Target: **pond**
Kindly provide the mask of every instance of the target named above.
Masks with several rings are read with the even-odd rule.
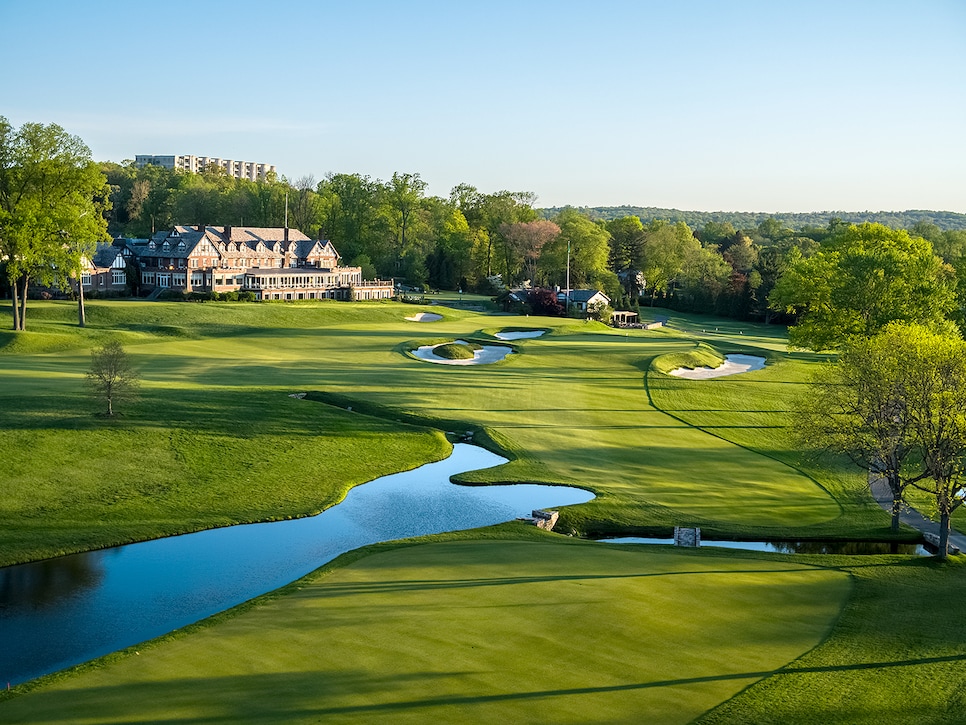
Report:
[[[374,480],[350,490],[343,502],[314,517],[216,529],[0,569],[0,686],[20,683],[165,634],[294,581],[341,554],[364,545],[396,539],[487,526],[530,514],[533,509],[578,504],[591,500],[594,494],[578,488],[534,485],[458,486],[448,481],[456,473],[501,465],[506,459],[473,445],[456,444],[449,459]]]

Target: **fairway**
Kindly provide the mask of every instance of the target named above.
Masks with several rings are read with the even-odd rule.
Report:
[[[0,717],[6,723],[261,722],[604,722],[686,723],[817,645],[829,631],[851,588],[846,574],[803,564],[595,544],[563,546],[548,535],[532,541],[454,541],[385,549],[323,575],[313,575],[242,613],[123,656],[0,705]]]
[[[540,318],[543,337],[513,341],[517,354],[498,364],[466,367],[433,366],[404,354],[420,345],[467,336],[484,341],[504,329],[528,329],[536,320],[433,308],[443,319],[430,324],[407,321],[412,305],[327,303],[277,304],[91,302],[86,329],[72,325],[73,308],[67,303],[35,303],[31,308],[31,332],[0,334],[0,437],[8,473],[0,503],[0,559],[6,563],[220,525],[314,513],[338,501],[352,484],[443,457],[448,447],[439,432],[400,425],[396,419],[430,423],[444,430],[484,430],[513,460],[501,468],[464,476],[467,481],[563,483],[584,486],[599,495],[594,502],[562,511],[561,529],[586,535],[668,530],[675,525],[696,525],[721,535],[763,536],[856,535],[882,530],[882,515],[857,483],[825,472],[804,470],[786,441],[788,391],[801,388],[809,363],[772,353],[771,330],[741,338],[769,357],[767,368],[730,379],[685,382],[650,369],[655,357],[692,350],[696,341],[688,327],[626,333],[583,321]],[[142,399],[125,407],[116,421],[98,418],[82,387],[91,345],[110,337],[121,339],[142,375]],[[336,394],[355,409],[376,413],[374,418],[290,397],[293,392]],[[725,353],[732,344],[719,335]]]

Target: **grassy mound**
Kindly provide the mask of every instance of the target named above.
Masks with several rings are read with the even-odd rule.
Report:
[[[662,355],[654,359],[651,367],[656,371],[667,374],[676,369],[681,368],[694,369],[700,367],[716,368],[724,362],[724,357],[709,345],[702,343],[697,343],[694,348],[690,350]]]
[[[474,358],[474,349],[478,349],[480,346],[467,345],[456,343],[448,343],[437,346],[433,350],[433,354],[439,357],[452,360],[466,360]]]

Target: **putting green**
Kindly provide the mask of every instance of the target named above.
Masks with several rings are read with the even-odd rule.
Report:
[[[792,563],[702,553],[545,541],[453,541],[385,549],[325,575],[317,574],[243,612],[79,673],[0,704],[0,720],[6,723],[235,722],[600,722],[686,723],[816,646],[826,636],[850,590],[849,578],[841,572]]]

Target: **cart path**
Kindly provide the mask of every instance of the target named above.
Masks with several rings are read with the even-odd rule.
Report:
[[[921,532],[939,535],[940,529],[938,522],[932,521],[910,506],[904,504],[900,513],[901,522]],[[869,484],[873,496],[877,503],[891,516],[892,506],[892,493],[885,479],[881,477]],[[949,544],[958,547],[961,551],[966,552],[966,535],[956,530],[951,528],[949,534]]]

